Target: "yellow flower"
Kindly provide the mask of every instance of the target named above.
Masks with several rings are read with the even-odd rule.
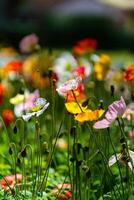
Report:
[[[109,56],[105,54],[101,54],[99,61],[102,65],[105,65],[109,67],[111,63],[111,60]]]
[[[70,112],[72,114],[77,114],[83,112],[87,109],[87,107],[83,107],[81,103],[77,104],[79,103],[73,102],[67,102],[69,103],[65,103],[65,106],[68,112]]]
[[[20,104],[21,103],[26,99],[27,99],[29,95],[28,92],[25,92],[25,94],[19,94],[19,93],[14,97],[10,99],[10,103],[14,105]]]
[[[83,112],[82,112],[75,116],[75,120],[81,122],[81,123],[87,121],[93,121],[97,120],[103,115],[104,111],[103,109],[93,110],[95,111],[89,110],[91,109],[87,109]]]
[[[94,70],[95,78],[100,81],[104,79],[109,69],[111,62],[111,61],[108,55],[102,54],[99,59],[95,64],[94,66]]]
[[[14,105],[16,105],[24,101],[24,95],[22,94],[17,94],[16,96],[10,99],[10,103]]]

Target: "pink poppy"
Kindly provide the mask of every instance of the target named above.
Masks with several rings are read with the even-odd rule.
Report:
[[[64,83],[64,84],[55,90],[61,95],[65,97],[67,97],[68,93],[73,90],[73,91],[77,90],[80,85],[82,82],[82,78],[81,77],[77,77],[74,79],[72,79]]]
[[[21,183],[23,178],[22,175],[23,174],[17,174],[15,175],[10,175],[6,176],[2,179],[0,181],[0,186],[5,190],[10,190],[10,187],[12,189],[16,183]]]
[[[101,129],[108,128],[111,124],[112,123],[116,120],[117,117],[121,117],[124,113],[126,109],[126,104],[122,96],[119,101],[114,101],[108,108],[108,110],[105,115],[105,118],[99,121],[94,124],[93,128],[97,129]]]
[[[23,38],[22,39],[20,42],[19,46],[22,53],[28,53],[35,49],[36,45],[38,45],[39,39],[37,35],[33,33],[29,35],[28,35]]]
[[[25,111],[33,107],[34,103],[39,97],[40,95],[39,96],[39,92],[40,91],[36,90],[32,93],[31,93],[29,97],[23,102],[15,106],[14,111],[15,115],[19,117],[23,114],[23,111]]]

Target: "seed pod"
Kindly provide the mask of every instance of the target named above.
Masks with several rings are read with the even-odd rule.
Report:
[[[111,96],[114,97],[115,88],[114,85],[111,85],[110,88],[111,92]]]
[[[17,126],[15,125],[13,129],[14,134],[18,134],[17,133],[18,129],[17,131]]]
[[[76,150],[79,155],[82,145],[80,143],[76,143],[75,146],[76,144]]]
[[[25,148],[21,151],[21,155],[23,158],[27,156],[26,148]]]
[[[125,143],[125,138],[123,136],[120,140],[121,145],[122,144]]]
[[[20,164],[21,164],[21,161],[19,157],[17,159],[17,163]]]
[[[70,131],[71,136],[72,135],[76,134],[76,126],[73,126]]]
[[[9,154],[12,155],[13,153],[12,149],[13,148],[9,147]]]

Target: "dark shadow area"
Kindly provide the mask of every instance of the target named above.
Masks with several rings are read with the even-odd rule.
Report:
[[[18,43],[22,37],[26,35],[34,32],[39,36],[41,44],[46,47],[53,48],[69,48],[78,40],[84,38],[89,37],[97,39],[98,43],[98,48],[105,49],[125,49],[134,50],[134,35],[124,30],[124,28],[117,22],[110,17],[103,16],[97,15],[74,15],[69,16],[63,15],[56,15],[49,11],[49,9],[44,10],[44,12],[40,14],[27,9],[27,10],[21,8],[21,3],[17,0],[11,1],[5,1],[1,1],[1,10],[3,10],[0,15],[0,43],[5,45],[10,44],[18,48]]]

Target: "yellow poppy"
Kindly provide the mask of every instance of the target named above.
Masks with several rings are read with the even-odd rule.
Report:
[[[65,102],[65,106],[68,112],[72,114],[77,114],[83,112],[87,109],[87,107],[83,107],[82,104],[82,103],[71,102],[67,102],[66,104]]]
[[[16,105],[23,102],[25,98],[25,95],[21,94],[17,94],[16,96],[10,99],[10,103],[14,105]]]
[[[93,121],[97,120],[103,115],[104,111],[103,109],[93,110],[95,111],[89,110],[91,109],[86,109],[84,112],[80,113],[79,114],[75,116],[75,120],[81,122],[81,123],[87,121]]]
[[[111,63],[110,57],[108,55],[104,54],[102,54],[97,62],[95,63],[94,68],[94,74],[96,79],[100,81],[103,80],[104,80],[105,77],[110,67]]]

